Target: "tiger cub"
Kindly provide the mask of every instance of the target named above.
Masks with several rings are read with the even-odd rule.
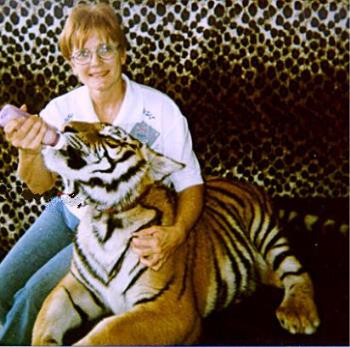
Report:
[[[258,281],[284,288],[284,297],[276,313],[280,324],[291,333],[313,334],[320,322],[313,297],[313,287],[309,276],[291,251],[287,240],[281,235],[268,198],[263,191],[252,185],[220,179],[213,179],[206,182],[205,206],[200,219],[188,236],[186,241],[158,271],[145,267],[131,250],[130,243],[135,231],[152,224],[172,225],[174,217],[175,200],[169,189],[159,183],[165,177],[180,169],[183,165],[157,153],[128,134],[120,128],[105,124],[91,124],[72,122],[63,131],[64,146],[60,149],[46,148],[43,153],[46,166],[63,177],[67,194],[81,194],[86,202],[86,213],[79,226],[74,244],[74,252],[70,271],[45,300],[35,323],[32,344],[37,345],[61,345],[65,334],[68,330],[79,326],[87,319],[92,320],[101,319],[83,338],[77,341],[76,345],[141,345],[192,344],[198,342],[201,326],[201,320],[214,310],[225,307],[253,292]]]

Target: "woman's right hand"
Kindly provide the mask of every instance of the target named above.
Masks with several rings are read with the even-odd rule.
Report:
[[[27,150],[31,152],[39,152],[41,148],[41,143],[47,129],[47,126],[43,120],[43,119],[35,115],[31,115],[28,117],[24,117],[13,119],[7,123],[4,129],[6,139],[14,146],[20,149]],[[26,105],[22,105],[20,110],[27,112],[27,108]]]

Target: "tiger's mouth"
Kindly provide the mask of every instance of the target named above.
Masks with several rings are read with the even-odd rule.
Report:
[[[108,208],[112,206],[121,210],[126,208],[134,203],[152,183],[161,181],[174,172],[184,168],[183,164],[154,151],[131,136],[121,128],[103,124],[75,122],[68,124],[60,135],[59,146],[45,148],[43,153],[45,164],[49,170],[61,176],[65,184],[67,192],[79,191],[87,200],[89,204],[101,206]]]
[[[49,169],[54,171],[60,173],[61,169],[65,166],[73,170],[78,170],[82,168],[88,164],[84,158],[84,153],[81,148],[83,147],[81,142],[74,133],[68,133],[60,132],[60,137],[58,143],[54,146],[45,146],[42,152],[44,159],[45,163]]]

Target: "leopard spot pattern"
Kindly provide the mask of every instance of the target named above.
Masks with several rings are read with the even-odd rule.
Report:
[[[195,147],[205,175],[217,175],[249,181],[264,186],[273,197],[310,198],[314,197],[343,198],[348,196],[348,119],[349,15],[347,2],[339,0],[284,1],[280,0],[195,1],[111,0],[112,5],[124,23],[129,44],[126,72],[132,79],[160,89],[175,99],[188,119],[192,132]],[[0,23],[1,37],[0,70],[2,81],[0,88],[0,103],[26,104],[32,113],[39,112],[49,100],[78,86],[78,82],[58,50],[58,38],[68,12],[78,1],[72,0],[57,1],[47,0],[0,0]],[[1,250],[6,251],[12,246],[36,218],[51,197],[34,197],[16,178],[17,152],[8,145],[0,132],[0,236]]]

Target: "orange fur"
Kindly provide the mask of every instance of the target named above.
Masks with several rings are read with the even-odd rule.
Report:
[[[205,206],[202,215],[186,240],[159,270],[143,269],[137,276],[131,275],[132,271],[125,268],[136,256],[126,250],[118,273],[125,273],[120,279],[111,279],[103,284],[97,281],[86,282],[84,286],[78,282],[84,278],[77,274],[78,268],[73,260],[72,270],[45,301],[35,324],[33,335],[33,345],[62,344],[63,336],[68,329],[82,324],[81,310],[91,319],[108,314],[107,318],[102,319],[77,345],[143,345],[192,344],[198,341],[202,319],[214,310],[225,307],[232,302],[240,300],[254,291],[258,280],[283,288],[285,293],[281,304],[277,311],[277,316],[282,326],[292,333],[312,334],[320,323],[313,297],[313,287],[309,275],[303,271],[301,264],[291,252],[287,240],[280,234],[269,199],[264,192],[252,185],[218,179],[209,179],[206,184]],[[133,222],[138,227],[153,220],[154,215],[161,213],[161,225],[171,225],[176,211],[175,199],[170,190],[155,183],[150,186],[137,188],[142,193],[126,211],[114,211],[113,217],[130,221],[121,228],[117,227],[113,234],[128,241],[132,232]],[[89,135],[85,142],[97,137],[103,126],[88,125]],[[166,166],[166,159],[152,152],[152,161],[161,158],[162,167]],[[78,234],[87,231],[80,228],[89,228],[89,219],[79,226]],[[97,214],[101,221],[111,218],[107,211]],[[91,293],[91,289],[103,301],[102,306]],[[149,177],[140,181],[141,185],[152,181]],[[122,281],[130,284],[125,290]],[[113,284],[117,290],[111,294]],[[91,223],[98,217],[92,215]],[[135,157],[142,152],[135,150]],[[112,255],[103,253],[104,258]],[[90,214],[97,213],[91,208]]]

